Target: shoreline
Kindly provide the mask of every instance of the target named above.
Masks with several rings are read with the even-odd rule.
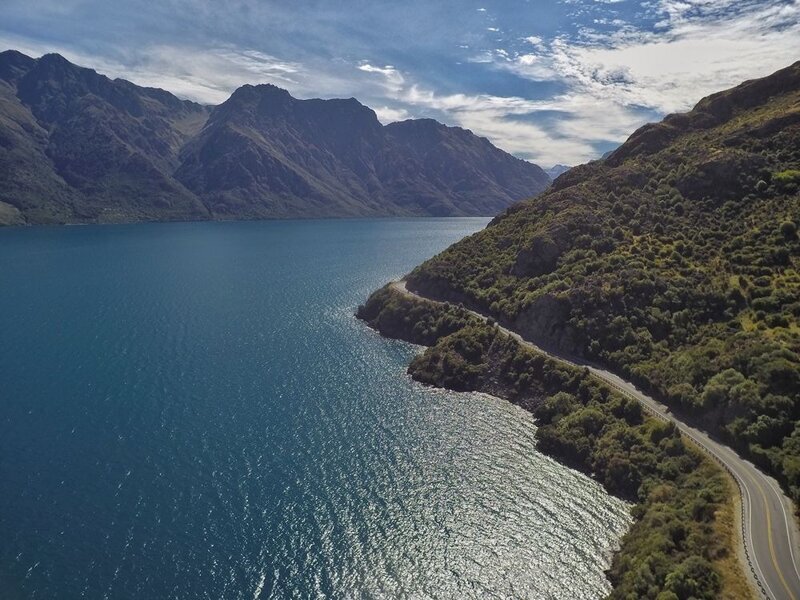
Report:
[[[736,513],[738,534],[737,552],[740,556],[740,566],[755,594],[768,598],[782,598],[793,599],[800,595],[800,569],[795,548],[800,548],[800,531],[794,505],[775,478],[759,469],[756,464],[739,455],[737,451],[698,426],[694,420],[648,395],[632,383],[604,367],[588,360],[563,354],[549,346],[543,347],[503,325],[497,324],[493,318],[482,313],[476,307],[468,307],[467,311],[486,323],[493,323],[507,335],[523,345],[552,359],[577,368],[587,369],[594,378],[624,395],[635,400],[653,417],[676,425],[689,442],[722,468],[722,472],[732,484],[732,490],[742,508]],[[407,288],[405,279],[388,284],[391,290],[419,301],[441,303]]]
[[[181,224],[204,223],[257,222],[298,222],[383,220],[387,221],[402,220],[472,219],[480,219],[490,221],[497,215],[444,215],[440,216],[428,215],[367,215],[291,216],[240,217],[224,218],[203,218],[147,219],[96,221],[35,222],[9,223],[0,222],[0,231],[7,230],[71,227],[94,226],[117,226],[147,224]]]
[[[447,360],[439,362],[431,372],[424,370],[430,366],[442,340],[459,337],[459,332],[470,327],[492,330],[517,346],[544,357],[545,361],[561,362],[562,367],[571,371],[573,376],[580,376],[610,388],[610,396],[624,397],[629,395],[622,389],[599,378],[587,368],[569,363],[540,350],[514,333],[501,328],[484,316],[464,308],[418,296],[405,289],[404,282],[392,282],[372,295],[366,306],[359,307],[357,316],[384,337],[400,339],[427,348],[411,362],[407,371],[414,380],[429,386],[458,392],[475,391],[515,404],[533,414],[537,424],[537,448],[545,456],[590,477],[602,485],[607,493],[631,502],[631,513],[634,520],[628,532],[619,540],[619,548],[612,550],[611,567],[605,573],[612,587],[611,597],[622,597],[626,567],[620,568],[620,563],[629,558],[632,547],[637,545],[637,539],[648,532],[645,521],[648,515],[648,504],[610,487],[588,465],[560,452],[558,447],[548,447],[539,436],[540,431],[544,436],[552,427],[550,423],[540,426],[537,412],[548,402],[547,398],[522,394],[504,386],[496,374],[486,375],[473,387],[457,380],[449,380],[441,374],[449,368]],[[742,527],[726,527],[725,515],[733,515],[735,520],[742,513],[736,510],[738,494],[734,493],[730,476],[698,449],[690,435],[687,451],[696,454],[702,468],[716,474],[726,491],[722,500],[715,505],[714,514],[722,516],[722,521],[718,522],[712,516],[713,535],[726,537],[724,545],[734,552],[726,553],[723,548],[714,564],[721,577],[717,597],[735,599],[754,598],[753,581],[742,567],[738,552],[733,550],[740,547],[739,543]],[[430,311],[451,311],[465,321],[456,326],[440,315],[441,331],[428,314],[412,324],[425,303]],[[391,302],[410,303],[397,314],[405,324],[398,329],[382,310],[376,317],[374,302],[376,298],[379,306],[391,307]],[[647,410],[643,422],[661,421]]]
[[[611,493],[596,479],[589,474],[561,461],[547,452],[541,451],[537,446],[536,451],[540,457],[561,469],[567,469],[573,476],[586,479],[598,487],[602,493],[624,503],[630,520],[624,532],[618,536],[614,536],[614,542],[605,548],[602,552],[603,567],[601,572],[606,578],[610,591],[613,587],[607,577],[607,574],[615,557],[622,547],[622,541],[636,521],[633,511],[635,504],[628,499],[618,497]],[[406,371],[406,376],[415,384],[421,386],[430,393],[453,394],[465,394],[485,399],[489,401],[510,405],[511,408],[528,413],[528,417],[532,417],[534,426],[539,429],[535,414],[529,410],[503,397],[483,391],[460,391],[416,381],[411,374]],[[423,352],[429,347],[399,340]],[[394,339],[384,336],[367,325],[373,331],[385,339]]]

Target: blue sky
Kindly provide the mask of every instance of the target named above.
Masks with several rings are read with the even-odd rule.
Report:
[[[367,1],[177,0],[4,0],[0,30],[0,47],[15,48],[36,56],[53,51],[108,75],[167,89],[179,96],[217,104],[243,83],[272,82],[300,97],[355,97],[375,109],[382,122],[414,117],[429,117],[470,129],[517,156],[548,166],[556,163],[577,164],[594,158],[625,140],[634,129],[667,113],[688,109],[703,96],[746,79],[767,74],[800,59],[800,0],[442,0]]]

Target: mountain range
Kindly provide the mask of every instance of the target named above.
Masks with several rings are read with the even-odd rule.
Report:
[[[243,85],[219,106],[207,106],[180,99],[164,90],[143,87],[75,65],[56,53],[35,59],[11,49],[0,54],[0,224],[20,224],[311,217],[495,215],[520,199],[535,195],[549,186],[550,178],[539,166],[513,157],[465,129],[449,127],[428,118],[381,125],[374,111],[354,99],[300,100],[274,85]]]

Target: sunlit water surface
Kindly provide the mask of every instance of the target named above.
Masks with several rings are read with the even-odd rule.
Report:
[[[404,370],[418,348],[381,338],[352,317],[356,307],[375,288],[485,224],[482,219],[431,219],[173,224],[0,230],[0,587],[4,598],[557,598],[600,598],[610,589],[603,574],[616,543],[631,521],[626,506],[592,482],[535,451],[535,424],[527,412],[488,396],[435,391],[411,382]]]

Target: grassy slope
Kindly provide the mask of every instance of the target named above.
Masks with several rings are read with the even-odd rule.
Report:
[[[774,75],[707,98],[692,111],[640,129],[608,159],[579,167],[558,179],[552,189],[507,211],[485,230],[466,239],[414,270],[409,286],[431,296],[465,302],[491,314],[531,338],[605,363],[717,432],[777,476],[797,502],[800,498],[800,249],[797,233],[800,216],[800,71],[799,63]]]
[[[733,550],[737,545],[732,484],[714,463],[693,447],[685,444],[674,426],[646,416],[637,402],[627,399],[590,376],[587,370],[566,366],[525,347],[455,305],[415,300],[386,287],[374,293],[358,315],[385,335],[433,346],[413,361],[408,371],[419,381],[456,390],[479,390],[509,399],[533,412],[538,422],[537,443],[541,450],[597,478],[609,491],[634,502],[635,523],[623,540],[607,576],[613,584],[612,598],[715,598],[744,599],[752,596]]]

